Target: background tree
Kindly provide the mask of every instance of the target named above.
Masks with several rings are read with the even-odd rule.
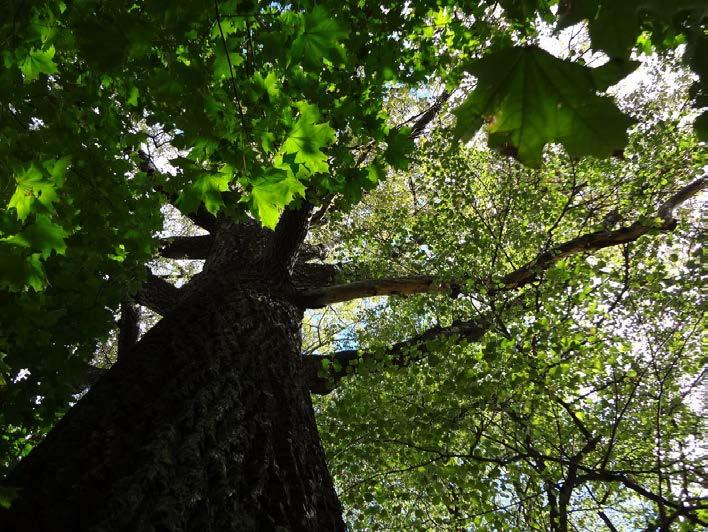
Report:
[[[704,74],[704,2],[644,3],[577,2],[375,3],[139,3],[81,2],[8,2],[3,30],[1,167],[8,179],[2,190],[0,285],[3,467],[32,451],[6,476],[0,520],[8,529],[138,529],[145,530],[342,529],[341,509],[321,447],[309,393],[338,392],[319,405],[338,480],[351,503],[350,522],[376,527],[381,515],[402,526],[535,526],[566,530],[594,517],[611,528],[615,512],[638,513],[648,527],[704,524],[692,438],[699,432],[690,398],[700,364],[693,344],[696,299],[691,227],[678,227],[674,212],[704,188],[698,142],[676,119],[656,122],[620,110],[604,91],[638,67],[629,57],[634,45],[663,52],[685,41],[684,59],[699,76]],[[350,337],[346,350],[325,355],[326,339],[301,356],[302,311],[367,297],[427,294],[347,310],[370,316],[357,336],[343,327],[334,338]],[[558,58],[538,46],[547,22],[562,28],[585,20],[593,49],[611,57],[594,69],[582,57]],[[156,256],[205,262],[189,282],[169,283],[175,264],[153,262]],[[88,364],[115,325],[116,362],[107,372]],[[164,217],[175,216],[175,206],[200,228],[157,239]],[[343,215],[392,170],[407,171],[371,198],[390,210],[377,213],[375,202]],[[429,138],[423,134],[448,103],[456,124]],[[483,126],[494,152],[459,147]],[[163,317],[138,342],[142,328],[136,303]],[[412,113],[395,111],[415,94],[429,101]],[[371,417],[375,399],[405,415]],[[308,316],[316,331],[330,326],[323,310]],[[629,419],[653,436],[651,442],[628,430]],[[699,107],[704,98],[699,80],[690,93]],[[628,146],[627,127],[639,120],[636,137]],[[704,114],[696,120],[696,134],[705,135]],[[337,266],[322,260],[361,258]],[[624,160],[579,159],[615,155]],[[353,434],[357,444],[338,448]],[[357,472],[363,452],[371,459]]]

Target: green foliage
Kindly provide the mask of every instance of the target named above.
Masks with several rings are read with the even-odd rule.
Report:
[[[327,155],[320,150],[334,141],[334,130],[326,123],[318,123],[320,115],[316,106],[301,102],[296,102],[299,112],[299,116],[281,147],[280,157],[276,157],[276,163],[284,161],[287,154],[293,154],[295,163],[303,165],[304,175],[319,173],[328,171]],[[282,203],[281,207],[286,206]]]
[[[233,176],[233,171],[230,165],[226,164],[217,173],[211,174],[206,174],[199,177],[188,188],[184,189],[177,201],[177,205],[183,212],[188,213],[195,211],[202,202],[207,210],[213,214],[217,214],[223,204],[221,193],[229,190],[229,184]]]
[[[52,59],[55,53],[55,46],[51,46],[45,50],[37,50],[33,48],[28,53],[26,58],[20,63],[20,69],[24,76],[27,83],[38,79],[41,74],[55,74],[57,71],[57,66]]]
[[[340,42],[346,38],[347,33],[337,22],[330,17],[325,9],[320,6],[315,6],[312,11],[304,15],[304,25],[293,42],[291,52],[293,61],[300,61],[307,66],[317,68],[325,58],[333,63],[340,61],[344,55],[344,49]]]
[[[514,0],[453,3],[443,0],[272,3],[223,1],[155,2],[12,0],[4,6],[0,26],[0,381],[0,469],[7,469],[33,446],[67,409],[82,369],[114,327],[120,301],[137,290],[155,251],[167,203],[175,202],[185,214],[204,209],[219,216],[253,217],[273,229],[283,210],[304,200],[318,207],[335,197],[331,225],[320,230],[340,259],[362,274],[430,272],[445,278],[468,272],[487,280],[531,259],[548,239],[575,234],[579,227],[600,227],[611,197],[625,220],[645,214],[677,183],[687,181],[703,163],[695,139],[636,98],[620,108],[604,91],[635,68],[628,59],[632,48],[665,53],[686,42],[685,62],[700,78],[691,93],[697,107],[705,106],[704,2],[560,2],[556,17],[550,0]],[[533,315],[536,339],[526,327],[531,316],[509,315],[521,347],[496,334],[481,347],[436,346],[435,360],[415,371],[387,370],[385,391],[366,395],[364,378],[341,394],[354,400],[328,403],[321,408],[344,420],[339,428],[324,422],[329,445],[375,428],[391,438],[413,434],[419,443],[463,448],[480,421],[445,424],[450,412],[479,410],[507,421],[519,439],[524,431],[499,404],[536,416],[544,445],[559,445],[546,407],[562,385],[577,394],[581,382],[603,378],[603,345],[587,323],[572,324],[561,313],[563,300],[577,306],[583,316],[603,311],[621,283],[622,257],[608,252],[603,266],[570,261],[556,265],[539,297],[548,303]],[[533,472],[458,463],[454,458],[423,466],[418,448],[388,454],[375,441],[370,448],[351,445],[336,463],[339,483],[353,478],[350,507],[361,508],[365,527],[388,516],[391,529],[430,526],[399,488],[425,494],[437,516],[456,507],[458,494],[440,479],[449,477],[470,500],[491,501],[506,478],[523,485]],[[348,339],[377,348],[434,323],[472,313],[470,301],[414,297],[367,316],[368,336],[349,334]],[[482,149],[465,152],[456,143],[444,108],[440,135],[411,141],[409,129],[441,86],[455,90],[450,106],[456,106],[472,80],[476,85],[457,110],[457,132],[468,139],[485,126],[490,144],[538,169],[534,171]],[[579,59],[561,60],[538,47],[544,23],[565,26],[587,19],[592,47],[614,56],[606,65],[591,69]],[[636,306],[660,301],[667,315],[679,317],[677,295],[663,285],[669,275],[659,260],[642,259],[637,251]],[[411,465],[411,483],[364,482],[368,476]],[[600,427],[603,413],[620,400],[605,397],[606,403],[582,404],[584,418]],[[609,351],[629,380],[631,360],[613,331]],[[695,274],[697,258],[683,260],[690,245],[677,245],[679,258],[671,267]],[[505,529],[508,522],[486,513],[468,526]],[[591,337],[598,343],[572,347],[578,366],[560,360],[560,351]],[[410,389],[429,400],[428,406],[398,402]],[[677,435],[690,433],[691,417],[682,406]],[[574,185],[578,201],[553,227]],[[148,150],[158,171],[145,171],[139,150]],[[699,362],[687,356],[678,373],[694,374]],[[628,145],[626,112],[640,120]],[[608,155],[624,148],[625,161],[576,157]],[[607,280],[596,290],[575,282],[579,278]],[[539,367],[524,358],[535,341]],[[391,422],[378,410],[377,399],[397,416]],[[565,418],[562,435],[575,442],[571,425]],[[638,426],[648,414],[640,408],[631,415]],[[697,120],[697,130],[705,140],[705,113]],[[353,205],[354,224],[339,223]],[[647,246],[642,257],[651,257],[665,250]],[[369,426],[356,417],[376,414]],[[557,466],[548,475],[558,481]]]
[[[565,258],[523,293],[487,295],[476,290],[477,282],[493,278],[532,260],[542,250],[602,226],[605,215],[616,206],[623,226],[655,208],[655,197],[666,197],[674,185],[666,173],[690,180],[704,165],[696,139],[671,122],[631,134],[624,160],[574,160],[558,149],[549,150],[542,169],[530,170],[479,147],[458,148],[445,129],[420,143],[410,171],[393,175],[349,214],[319,232],[323,242],[335,242],[333,260],[350,259],[345,274],[354,278],[431,273],[442,279],[474,278],[465,294],[452,299],[446,294],[373,301],[314,317],[304,341],[324,353],[358,346],[373,356],[359,361],[356,376],[316,403],[321,432],[351,529],[518,530],[551,529],[546,488],[558,489],[568,482],[568,462],[579,458],[582,476],[606,459],[606,470],[636,472],[631,475],[640,486],[655,493],[660,482],[686,480],[690,495],[700,493],[700,475],[657,473],[656,434],[661,433],[660,452],[669,457],[701,433],[699,377],[706,361],[700,347],[701,267],[687,250],[699,247],[699,229],[685,222],[667,239],[654,237],[594,254]],[[633,528],[649,528],[659,519],[657,506],[620,483],[584,481],[573,489],[569,521],[578,529],[601,529],[605,525],[595,510],[601,505],[614,523]],[[423,360],[402,368],[388,355],[385,347],[435,327],[478,317],[492,308],[496,325],[477,343],[451,337],[428,342]],[[701,454],[686,452],[676,470],[696,467]],[[349,335],[336,335],[342,315],[347,316]],[[599,441],[592,449],[583,451],[588,441],[580,426]]]

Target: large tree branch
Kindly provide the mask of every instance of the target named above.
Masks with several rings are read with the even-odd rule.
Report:
[[[175,236],[166,238],[161,240],[159,251],[160,255],[166,258],[179,259],[183,259],[202,260],[206,259],[213,243],[214,239],[212,234],[207,235],[189,236]]]
[[[298,261],[295,265],[292,274],[292,281],[295,287],[299,289],[305,289],[329,285],[335,282],[336,277],[341,271],[339,266],[335,264],[311,263]]]
[[[285,275],[289,276],[292,272],[301,248],[309,230],[313,205],[305,201],[302,206],[296,209],[287,209],[282,215],[263,255],[264,267],[277,276]]]
[[[393,345],[384,351],[392,364],[398,366],[403,367],[428,355],[431,350],[429,341],[453,337],[472,342],[478,341],[487,331],[492,324],[486,317],[473,320],[456,322],[448,327],[434,327],[412,338]],[[357,364],[376,358],[378,353],[362,350],[346,350],[327,355],[310,355],[303,358],[303,363],[306,382],[311,392],[315,394],[324,395],[329,393],[335,389],[343,377],[352,373]]]
[[[140,309],[131,300],[127,299],[121,302],[118,337],[117,358],[122,359],[138,341],[140,330]]]
[[[180,299],[180,289],[163,279],[149,272],[146,281],[138,292],[135,297],[136,302],[154,311],[163,316],[167,315],[177,304]]]
[[[651,231],[672,231],[677,223],[673,216],[675,209],[705,188],[708,180],[702,177],[685,186],[658,208],[657,215],[660,221],[655,223],[642,221],[611,231],[605,230],[593,232],[562,243],[539,255],[534,260],[487,285],[481,287],[489,294],[513,290],[524,286],[536,280],[541,272],[546,271],[561,259],[576,254],[590,252],[635,241]],[[456,295],[471,278],[449,282],[441,281],[429,275],[414,276],[362,281],[325,287],[301,292],[299,302],[304,308],[318,308],[331,304],[370,296],[407,295],[421,293],[432,293],[449,292]]]

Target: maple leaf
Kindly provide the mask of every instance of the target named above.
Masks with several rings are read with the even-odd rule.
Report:
[[[497,51],[471,64],[467,70],[478,78],[477,86],[464,103],[453,112],[457,117],[456,134],[467,141],[487,121],[490,146],[513,146],[520,161],[530,166],[540,166],[544,144],[551,142],[561,142],[572,156],[609,156],[627,145],[627,129],[634,121],[619,111],[609,97],[596,94],[618,81],[637,66],[632,62],[622,69],[615,64],[602,68],[594,69],[559,59],[536,47],[515,47]]]

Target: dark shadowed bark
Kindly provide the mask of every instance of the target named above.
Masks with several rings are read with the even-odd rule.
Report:
[[[263,277],[255,254],[244,264],[245,255],[232,248],[219,250],[208,271],[201,273],[174,308],[104,375],[55,427],[44,440],[7,478],[6,483],[21,490],[9,513],[0,514],[0,531],[167,531],[344,530],[341,509],[325,461],[302,368],[300,354],[302,311],[289,300],[292,289]],[[215,242],[229,243],[230,238],[216,236]]]

